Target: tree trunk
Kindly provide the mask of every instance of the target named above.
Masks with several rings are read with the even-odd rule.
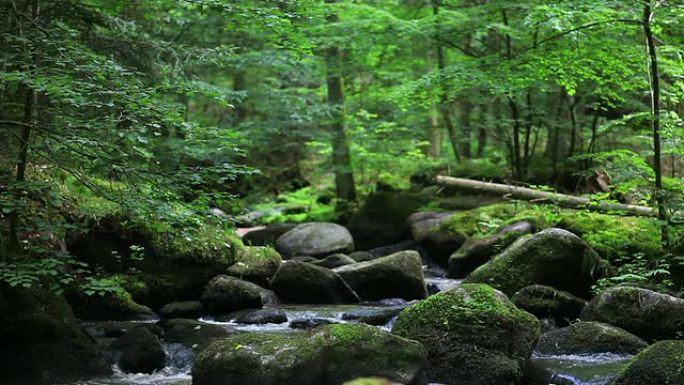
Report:
[[[650,207],[625,204],[620,204],[600,202],[594,202],[588,198],[537,190],[521,187],[495,183],[483,182],[474,180],[444,176],[439,175],[435,178],[437,184],[472,192],[482,193],[529,201],[535,203],[553,204],[563,207],[574,209],[584,209],[608,213],[616,211],[623,212],[631,215],[655,217],[658,213]]]
[[[520,123],[518,106],[514,96],[510,95],[509,94],[508,99],[511,115],[513,122],[512,147],[511,162],[512,160],[512,169],[514,178],[519,179],[524,179],[520,147]],[[510,34],[506,33],[505,38],[505,43],[506,57],[509,61],[512,57],[512,42]],[[508,27],[509,23],[507,13],[503,8],[502,13],[503,24]]]
[[[457,133],[451,117],[451,110],[448,98],[448,88],[446,82],[441,75],[446,66],[446,62],[443,47],[440,41],[440,25],[438,17],[439,13],[439,0],[434,0],[432,6],[433,10],[433,14],[435,18],[435,42],[438,68],[440,72],[440,98],[439,110],[440,112],[448,133],[450,142],[456,161],[460,162],[459,142]]]
[[[471,122],[472,104],[468,99],[462,98],[460,102],[460,125],[462,137],[460,143],[461,141],[461,155],[465,158],[472,158],[471,149]]]
[[[15,179],[17,183],[15,190],[15,199],[19,201],[24,198],[22,192],[23,188],[22,184],[26,179],[26,172],[28,164],[28,157],[31,134],[37,119],[37,94],[36,90],[28,85],[26,85],[24,107],[23,123],[20,137],[19,150],[16,167],[16,175]],[[19,234],[19,213],[15,210],[9,215],[9,222],[10,242],[13,248],[20,249]],[[35,22],[38,16],[38,0],[31,1],[31,20]],[[30,60],[31,66],[35,68],[36,64],[36,60],[34,52],[30,52]]]
[[[651,27],[651,20],[653,16],[650,0],[644,2],[643,17],[643,28],[646,40],[647,49],[649,56],[649,63],[651,90],[651,123],[654,154],[653,165],[655,176],[655,200],[658,211],[658,217],[661,222],[661,240],[665,248],[669,247],[668,221],[668,216],[665,207],[663,186],[662,183],[662,163],[660,129],[660,87],[657,52],[653,34]]]
[[[430,112],[430,119],[429,138],[430,146],[428,152],[428,156],[433,159],[438,159],[440,155],[441,141],[441,137],[439,128],[438,113],[437,108],[433,107]]]
[[[479,109],[478,130],[477,140],[478,138],[477,156],[480,158],[484,156],[486,146],[487,138],[487,118],[487,107],[485,104],[481,104]]]
[[[352,167],[350,150],[347,142],[344,119],[344,96],[342,84],[341,59],[340,51],[338,47],[330,47],[325,51],[327,95],[328,102],[330,109],[331,121],[329,126],[332,137],[332,157],[335,179],[337,197],[342,200],[353,201],[356,199],[356,193]],[[336,23],[338,19],[337,15],[333,13],[326,17],[328,23]],[[336,0],[326,0],[326,3],[334,3]]]

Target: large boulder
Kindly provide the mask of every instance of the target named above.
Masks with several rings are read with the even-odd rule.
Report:
[[[333,223],[323,222],[311,222],[299,225],[280,236],[276,242],[276,248],[284,257],[289,258],[296,256],[311,256],[315,257],[324,256],[336,253],[341,253],[352,252],[354,249],[354,242],[350,233],[345,227]]]
[[[148,307],[135,302],[128,293],[124,293],[120,294],[116,293],[102,296],[98,295],[93,295],[89,296],[82,293],[74,293],[69,296],[69,300],[77,317],[83,320],[96,321],[148,321],[158,319],[157,315]]]
[[[533,285],[524,288],[514,294],[511,299],[517,307],[529,312],[541,319],[553,319],[557,325],[567,325],[571,322],[579,318],[580,314],[588,302],[567,292],[556,289],[552,287],[543,285]]]
[[[640,337],[650,340],[675,339],[683,337],[684,329],[684,299],[679,298],[641,288],[622,286],[608,289],[590,301],[581,314],[581,320],[604,322],[624,329]]]
[[[162,318],[166,319],[181,318],[199,318],[202,313],[202,304],[198,301],[184,301],[180,302],[173,302],[165,305],[159,310],[159,314]]]
[[[445,265],[449,257],[453,252],[461,247],[467,239],[466,235],[442,225],[453,213],[449,212],[419,212],[411,215],[408,219],[413,239],[420,242],[425,248],[431,259]]]
[[[289,333],[285,334],[263,333],[248,333],[215,342],[198,356],[192,371],[193,385],[279,385],[286,384],[309,385],[339,385],[354,378],[368,376],[380,376],[404,384],[418,384],[426,356],[424,348],[417,342],[401,338],[371,326],[359,324],[338,324],[319,327],[308,333]]]
[[[0,378],[10,384],[25,380],[29,383],[37,383],[46,378],[56,381],[62,377],[106,374],[112,370],[98,356],[95,343],[79,326],[70,306],[64,298],[43,289],[12,288],[0,282],[0,358]]]
[[[671,341],[662,341],[652,345],[638,355],[632,363],[624,370],[619,375],[610,385],[684,385],[684,371],[683,367],[684,359],[684,341]]]
[[[268,286],[271,279],[280,265],[282,259],[279,253],[274,249],[267,247],[245,247],[237,252],[236,262],[226,270],[225,274],[258,284],[264,286]]]
[[[265,289],[253,283],[245,281],[232,277],[222,275],[214,278],[207,284],[200,298],[203,310],[207,314],[218,315],[245,309],[261,308],[264,303]]]
[[[129,373],[151,373],[164,367],[166,359],[165,353],[162,347],[160,340],[145,327],[138,327],[133,329],[112,343],[110,350],[120,351],[121,353],[118,363],[122,371]]]
[[[336,268],[333,271],[340,275],[359,296],[362,300],[373,301],[389,298],[401,298],[409,300],[426,298],[427,294],[422,270],[421,259],[418,253],[414,251],[404,251],[392,255],[365,262],[361,262]]]
[[[352,216],[347,225],[355,240],[357,248],[365,250],[399,242],[411,237],[410,228],[407,222],[408,217],[430,201],[431,195],[418,193],[404,192],[377,192],[368,197],[361,208]]]
[[[540,332],[539,322],[534,316],[515,307],[505,294],[486,285],[476,284],[465,284],[453,289],[434,295],[423,301],[407,308],[400,314],[393,327],[392,332],[403,337],[421,342],[427,348],[428,354],[427,372],[429,381],[452,385],[506,385],[516,383],[522,378],[525,367]]]
[[[359,298],[352,288],[335,272],[329,269],[304,262],[294,261],[288,261],[283,263],[274,276],[271,287],[282,301],[292,303],[351,303],[358,302]]]
[[[604,276],[607,269],[606,263],[584,242],[579,238],[566,230],[551,228],[542,231],[533,235],[520,238],[500,254],[496,256],[489,262],[472,272],[464,281],[470,283],[485,283],[510,295],[527,286],[538,284],[549,285],[583,298],[589,297],[591,288],[596,279]]]
[[[213,342],[217,340],[226,338],[238,333],[235,330],[226,326],[205,323],[200,321],[188,319],[173,319],[163,322],[164,338],[167,342],[181,344],[198,352],[204,349]]]
[[[289,223],[275,223],[268,225],[264,228],[247,232],[242,238],[244,244],[254,246],[273,246],[278,238],[285,233],[291,230],[297,226],[297,224]]]
[[[569,326],[544,333],[540,338],[535,350],[540,354],[549,355],[562,355],[608,353],[623,355],[632,355],[636,354],[648,346],[646,342],[624,330],[610,325],[596,322],[578,322]]]
[[[492,257],[502,251],[522,235],[528,234],[533,231],[533,225],[527,221],[519,221],[504,226],[498,229],[495,234],[482,238],[474,237],[469,239],[457,250],[448,258],[449,276],[456,278],[464,278],[475,269],[489,261]]]

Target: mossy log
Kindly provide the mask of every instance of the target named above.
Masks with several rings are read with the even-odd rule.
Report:
[[[589,198],[544,191],[536,190],[528,188],[496,183],[485,182],[461,178],[457,178],[438,175],[435,180],[436,184],[469,191],[501,196],[538,203],[553,204],[566,208],[577,209],[585,209],[607,213],[616,212],[637,216],[657,217],[657,210],[650,207],[617,203],[599,202],[593,201]]]

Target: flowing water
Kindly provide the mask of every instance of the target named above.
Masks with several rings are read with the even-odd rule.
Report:
[[[624,366],[631,360],[632,356],[601,353],[602,354],[572,355],[543,355],[535,353],[532,358],[533,367],[539,371],[544,372],[547,380],[548,384],[561,385],[606,385],[610,383]]]
[[[284,311],[288,321],[276,324],[239,324],[231,320],[222,322],[209,318],[200,318],[202,322],[221,325],[244,332],[281,332],[296,331],[290,325],[291,321],[314,320],[320,323],[342,323],[359,322],[359,316],[385,314],[386,320],[382,317],[376,318],[384,322],[375,326],[390,331],[396,318],[396,313],[412,303],[399,299],[389,299],[375,303],[368,303],[357,305],[281,305],[276,307]],[[532,358],[533,366],[546,381],[550,385],[607,385],[631,357],[606,354],[583,355],[549,356],[534,354]],[[167,356],[167,367],[152,374],[132,374],[124,373],[115,366],[110,376],[57,384],[55,385],[191,385],[191,372],[193,357],[193,351],[179,344],[168,344],[164,346]],[[444,270],[432,265],[423,267],[425,275],[425,282],[431,294],[458,286],[462,280],[448,279]]]

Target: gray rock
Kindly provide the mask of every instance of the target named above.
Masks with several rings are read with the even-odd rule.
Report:
[[[580,314],[588,302],[567,292],[558,290],[550,286],[538,285],[532,285],[524,288],[514,294],[511,299],[516,306],[533,314],[539,318],[550,318],[554,320],[557,325],[567,325],[571,322],[579,318]]]
[[[414,251],[404,251],[392,255],[365,262],[357,263],[337,268],[333,270],[340,275],[359,296],[363,300],[372,301],[381,300],[387,298],[422,299],[427,297],[427,293],[422,270],[421,259],[418,253]]]
[[[223,317],[226,321],[234,320],[234,322],[241,324],[260,324],[275,323],[277,324],[287,322],[287,317],[284,311],[280,309],[268,308],[269,309],[247,310],[229,314],[228,316]]]
[[[608,289],[590,301],[581,314],[581,319],[587,321],[595,321],[607,323],[624,329],[642,338],[649,340],[678,339],[684,337],[684,299],[679,298],[646,289],[626,286],[621,286]]]
[[[202,313],[202,304],[198,301],[185,301],[181,302],[173,302],[166,305],[162,307],[159,311],[160,316],[165,319],[180,318],[199,318]]]
[[[330,269],[299,261],[287,261],[282,264],[274,276],[271,287],[282,300],[288,303],[352,303],[360,301],[357,295],[339,275]]]
[[[596,322],[578,322],[566,327],[545,333],[540,337],[535,350],[541,354],[552,355],[594,354],[599,353],[610,353],[624,355],[632,355],[636,354],[648,346],[646,342],[624,330],[610,325]]]
[[[264,303],[262,296],[266,290],[253,283],[245,281],[232,277],[220,275],[214,278],[207,284],[200,298],[203,309],[205,313],[213,315],[219,315],[239,310],[261,308]]]
[[[117,340],[109,348],[113,350],[121,350],[121,355],[118,364],[122,371],[129,373],[151,373],[164,367],[166,358],[163,348],[159,339],[144,327],[139,327],[133,329]]]
[[[296,256],[311,256],[315,257],[328,255],[339,252],[343,253],[352,252],[354,249],[354,242],[350,233],[345,227],[333,223],[321,222],[312,222],[298,225],[293,229],[280,236],[276,242],[276,248],[285,258]]]
[[[297,224],[289,223],[274,223],[266,226],[265,228],[251,231],[245,234],[242,238],[244,244],[254,246],[273,246],[278,238],[285,233],[291,230],[297,226]]]
[[[356,261],[345,254],[337,253],[324,258],[318,261],[312,262],[315,265],[331,269],[347,265],[356,263]]]

